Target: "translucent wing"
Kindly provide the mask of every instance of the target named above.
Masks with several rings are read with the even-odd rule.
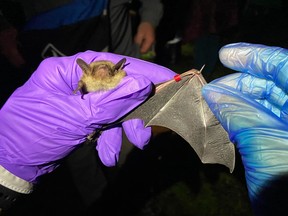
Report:
[[[200,72],[196,70],[191,70],[178,76],[181,80],[177,82],[174,80],[169,81],[160,85],[156,89],[156,93],[144,103],[138,107],[122,120],[123,121],[136,118],[144,120],[146,126],[160,126],[168,128],[175,132],[188,142],[195,151],[203,163],[215,163],[224,165],[229,168],[231,173],[233,171],[235,163],[235,150],[234,146],[230,141],[227,133],[211,111],[201,93],[201,89],[206,82]]]

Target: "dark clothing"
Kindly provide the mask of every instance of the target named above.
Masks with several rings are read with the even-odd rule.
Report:
[[[20,48],[28,67],[33,71],[43,59],[52,56],[61,56],[72,55],[86,50],[103,51],[108,51],[124,55],[136,57],[140,57],[139,48],[133,43],[133,28],[130,11],[131,1],[127,0],[112,0],[106,4],[106,0],[62,0],[54,1],[34,0],[20,1],[27,21],[19,30],[19,36]],[[94,144],[83,143],[81,147],[75,151],[65,159],[63,164],[69,172],[69,180],[71,178],[85,206],[88,206],[100,198],[109,181],[114,178],[114,176],[118,171],[117,167],[112,171],[104,167],[98,157]],[[141,0],[143,1],[136,1],[140,3],[139,12],[140,21],[145,21],[150,22],[153,26],[157,26],[162,15],[162,5],[159,0]],[[130,152],[132,145],[125,140],[123,152]],[[109,170],[105,174],[103,170]],[[55,175],[57,179],[57,171]]]
[[[133,43],[133,27],[131,21],[131,17],[128,11],[129,9],[129,0],[110,0],[110,10],[111,32],[111,50],[112,52],[124,55],[136,57],[140,57],[139,47]],[[143,0],[138,2],[142,3],[138,12],[140,16],[141,21],[146,21],[150,23],[155,27],[158,25],[162,16],[162,5],[159,0],[155,1],[156,0]]]
[[[38,62],[45,57],[53,52],[53,56],[58,55],[72,55],[78,52],[87,50],[102,51],[104,50],[124,55],[136,57],[140,57],[139,48],[133,41],[133,35],[130,11],[130,0],[110,0],[110,3],[105,0],[97,0],[101,3],[94,3],[95,1],[86,0],[78,0],[69,2],[72,6],[68,4],[68,0],[64,0],[67,4],[59,3],[59,7],[47,9],[41,15],[37,14],[30,18],[27,24],[25,25],[20,37],[24,52],[29,62]],[[145,21],[150,22],[153,26],[157,26],[160,20],[162,13],[162,6],[159,0],[157,1],[149,0],[138,1],[142,4],[139,11],[141,21]],[[50,19],[55,16],[59,18],[51,23]],[[61,17],[57,16],[67,12],[70,13]],[[89,4],[96,9],[91,10]],[[83,1],[84,6],[79,7]],[[36,9],[38,4],[34,3]],[[42,38],[38,41],[36,38]],[[72,19],[69,14],[73,15]],[[51,7],[55,6],[52,3]]]

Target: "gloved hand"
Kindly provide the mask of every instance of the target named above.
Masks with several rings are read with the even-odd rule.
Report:
[[[0,164],[15,175],[29,182],[35,182],[37,177],[54,170],[57,165],[57,161],[69,154],[76,146],[84,141],[87,135],[104,124],[112,123],[130,111],[144,101],[151,92],[152,82],[156,83],[165,81],[172,78],[175,73],[166,68],[134,58],[127,57],[125,70],[127,75],[116,88],[108,91],[86,94],[82,100],[80,93],[76,95],[72,93],[82,75],[82,71],[75,61],[79,57],[89,63],[96,60],[109,60],[115,62],[119,61],[124,56],[108,53],[100,53],[88,51],[70,57],[50,58],[43,61],[27,82],[13,93],[2,108],[0,114]],[[97,149],[101,160],[108,166],[114,165],[118,159],[122,139],[121,128],[115,127],[102,133],[98,141]],[[150,136],[150,128],[144,128],[141,120],[131,120],[123,123],[123,127],[128,137],[132,143],[141,148],[148,143]]]
[[[203,88],[203,95],[209,106],[218,119],[229,134],[232,142],[235,143],[241,155],[245,171],[246,181],[251,202],[256,214],[263,215],[272,215],[266,210],[271,208],[272,203],[279,206],[284,204],[280,194],[287,196],[288,151],[288,123],[287,125],[288,98],[287,94],[288,88],[288,50],[278,47],[272,47],[261,45],[241,43],[227,45],[220,50],[219,54],[221,62],[227,67],[240,72],[228,75],[213,81]],[[277,208],[273,207],[273,215],[277,215]],[[285,184],[285,189],[281,188]]]

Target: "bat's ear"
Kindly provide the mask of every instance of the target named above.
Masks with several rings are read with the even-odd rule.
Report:
[[[83,71],[83,72],[87,73],[90,69],[89,63],[88,65],[84,60],[83,60],[79,58],[76,60],[76,61],[79,66]]]
[[[86,95],[88,93],[87,88],[85,84],[81,79],[78,83],[78,84],[77,88],[73,91],[73,94],[76,94],[78,90],[79,92],[80,90],[81,96],[82,94],[81,98],[83,99],[85,93]]]
[[[117,62],[113,68],[114,72],[115,71],[123,69],[126,62],[126,58],[121,59],[118,63]]]

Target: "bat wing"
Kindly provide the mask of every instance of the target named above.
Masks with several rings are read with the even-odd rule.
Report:
[[[195,73],[189,76],[185,76],[178,82],[172,82],[158,91],[144,103],[138,107],[122,120],[134,119],[136,118],[141,119],[145,122],[145,126],[160,126],[168,128],[172,130],[178,134],[191,145],[203,163],[215,163],[224,165],[229,168],[231,173],[233,171],[235,163],[235,150],[234,146],[230,141],[227,133],[211,111],[201,93],[201,89],[206,82],[201,74],[202,73],[195,74]]]

